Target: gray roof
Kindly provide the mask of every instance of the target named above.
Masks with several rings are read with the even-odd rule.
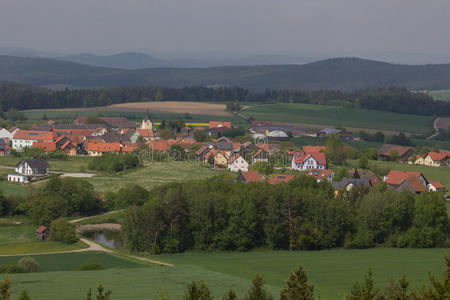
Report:
[[[46,160],[44,159],[26,159],[28,160],[23,160],[18,163],[17,167],[26,163],[30,166],[30,168],[38,170],[45,170],[49,168],[50,167]]]
[[[233,150],[233,144],[231,143],[217,143],[214,145],[217,150]]]
[[[326,128],[321,130],[320,131],[320,132],[328,134],[335,133],[339,133],[343,131],[338,129],[332,128]]]
[[[338,190],[345,187],[350,184],[352,184],[356,186],[362,186],[369,185],[369,180],[365,179],[357,178],[344,178],[340,181],[334,182],[332,184],[334,189],[337,190]]]

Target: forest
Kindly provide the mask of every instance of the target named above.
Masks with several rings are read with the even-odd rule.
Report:
[[[366,248],[382,245],[389,247],[414,247],[423,248],[445,246],[448,240],[448,221],[444,197],[438,193],[423,193],[416,195],[406,192],[398,193],[383,184],[371,189],[354,187],[350,192],[341,191],[336,198],[331,184],[324,182],[318,183],[312,177],[300,176],[286,184],[272,185],[265,183],[244,184],[229,178],[218,177],[199,182],[174,183],[154,188],[150,191],[148,199],[139,199],[144,193],[135,187],[136,197],[131,190],[118,192],[127,197],[126,203],[134,204],[127,209],[122,226],[123,238],[130,251],[157,253],[172,253],[194,250],[210,251],[217,250],[229,250],[246,251],[255,248],[294,250],[317,250],[337,247],[354,248]],[[121,202],[117,202],[116,208],[122,208]],[[109,195],[109,199],[115,199],[114,195]]]
[[[238,87],[220,87],[216,88],[202,87],[163,88],[154,86],[107,88],[103,89],[67,89],[56,91],[8,82],[0,82],[0,106],[2,111],[6,112],[12,109],[22,110],[29,109],[61,108],[74,107],[91,107],[130,102],[161,101],[184,101],[233,102],[237,101],[245,102],[284,103],[306,103],[324,105],[331,105],[369,109],[411,114],[445,116],[450,115],[450,102],[436,101],[428,95],[412,92],[405,88],[399,87],[389,87],[365,89],[348,92],[333,90],[318,90],[310,91],[306,90],[282,89],[266,90],[262,92],[254,92]]]

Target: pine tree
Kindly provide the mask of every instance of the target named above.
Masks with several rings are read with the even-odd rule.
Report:
[[[210,291],[207,285],[202,281],[196,282],[194,281],[190,284],[189,284],[185,293],[184,300],[212,300],[213,298],[210,293]]]
[[[248,292],[248,294],[245,298],[245,300],[272,300],[273,298],[271,294],[267,291],[265,290],[264,285],[264,281],[262,277],[258,274],[255,277],[252,282],[252,286]]]
[[[314,299],[313,292],[314,288],[312,285],[308,285],[307,280],[307,276],[302,266],[300,266],[293,272],[292,272],[283,290],[282,289],[280,300],[310,300]]]
[[[346,300],[369,300],[376,299],[376,296],[378,292],[377,290],[374,290],[374,282],[372,276],[373,274],[370,268],[368,272],[364,277],[364,280],[362,284],[361,284],[357,282],[353,285],[352,289],[349,295],[345,295],[344,298]]]
[[[224,300],[237,300],[237,296],[235,292],[234,291],[230,289],[228,293],[221,299]]]
[[[5,277],[1,283],[0,284],[0,300],[11,300],[10,289],[12,282],[12,281],[9,277]]]
[[[104,287],[102,284],[100,284],[97,289],[98,290],[98,294],[96,295],[96,299],[99,300],[110,300],[110,299],[112,292],[111,290],[106,291],[103,295]],[[87,293],[87,300],[92,300],[92,292],[90,288]]]

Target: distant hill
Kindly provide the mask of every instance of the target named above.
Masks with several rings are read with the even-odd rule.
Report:
[[[30,58],[6,56],[0,56],[0,80],[7,81],[15,81],[38,86],[67,85],[74,87],[108,87],[153,85],[165,87],[196,86],[238,86],[252,90],[259,90],[281,88],[294,88],[307,90],[326,89],[351,90],[363,88],[386,86],[404,86],[411,89],[426,89],[431,90],[450,89],[450,64],[423,65],[417,66],[392,64],[355,58],[335,58],[302,65],[237,66],[202,68],[155,68],[132,70],[89,66],[82,64],[43,58]]]
[[[166,67],[170,67],[172,66],[170,61],[161,60],[146,54],[139,53],[133,52],[126,52],[113,55],[107,55],[103,56],[86,53],[74,55],[67,56],[60,58],[60,60],[69,61],[93,66],[104,67],[118,68],[125,69],[141,69],[145,68]]]

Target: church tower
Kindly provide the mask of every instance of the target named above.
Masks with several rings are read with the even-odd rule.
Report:
[[[152,130],[153,129],[153,125],[151,120],[149,110],[147,110],[146,113],[146,115],[144,119],[141,124],[141,129],[148,129]]]

